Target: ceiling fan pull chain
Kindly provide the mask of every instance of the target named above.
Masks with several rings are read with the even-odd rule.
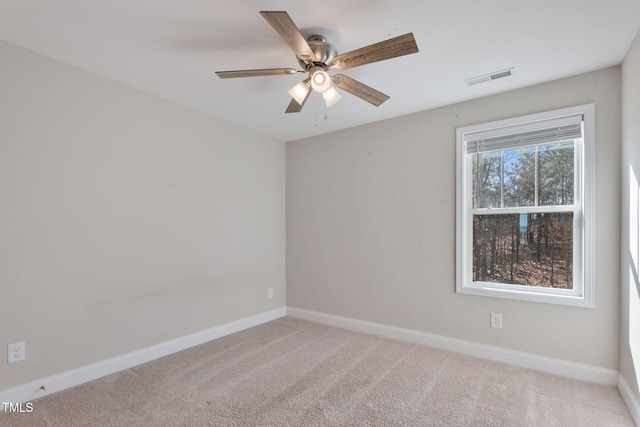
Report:
[[[324,105],[324,111],[325,109],[324,116],[324,120],[327,120],[328,119],[327,112],[327,107],[326,102],[323,102]],[[324,101],[324,95],[323,97],[323,101]]]
[[[313,126],[317,127],[318,125],[318,96],[315,96],[315,125]]]

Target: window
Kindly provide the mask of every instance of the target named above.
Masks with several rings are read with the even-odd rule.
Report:
[[[591,104],[512,119],[465,127],[457,129],[457,275],[456,288],[459,293],[588,307],[594,307],[593,237],[594,129],[594,106]]]

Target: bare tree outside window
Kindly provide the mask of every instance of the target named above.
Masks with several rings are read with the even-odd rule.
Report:
[[[474,209],[483,209],[481,214],[473,213],[473,281],[566,289],[573,289],[573,210],[536,213],[527,212],[490,214],[491,209],[548,206],[561,207],[574,205],[574,141],[557,143],[484,153],[472,154],[472,204]]]
[[[473,280],[487,282],[567,289],[573,289],[573,212],[561,213],[525,214],[526,220],[522,221],[521,214],[489,215],[473,215]],[[521,229],[522,222],[526,223],[524,233]]]

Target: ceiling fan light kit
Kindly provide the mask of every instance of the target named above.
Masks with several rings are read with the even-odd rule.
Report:
[[[285,113],[300,112],[312,91],[322,95],[327,108],[340,100],[341,96],[336,88],[343,90],[375,106],[379,106],[390,97],[343,74],[332,76],[327,71],[334,69],[345,69],[419,52],[412,32],[410,33],[339,55],[335,47],[327,42],[322,35],[312,35],[305,39],[287,13],[282,11],[262,11],[260,13],[295,53],[298,62],[304,70],[300,71],[290,68],[225,71],[215,72],[221,78],[227,78],[282,75],[300,73],[309,73],[309,78],[297,84],[287,92],[293,97]]]

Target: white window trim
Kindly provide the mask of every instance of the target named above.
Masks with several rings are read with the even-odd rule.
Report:
[[[457,181],[456,186],[457,206],[456,285],[456,293],[583,307],[593,308],[595,304],[595,196],[595,108],[593,103],[579,106],[475,125],[456,128]],[[463,136],[469,133],[577,114],[582,114],[584,118],[583,127],[583,143],[577,153],[581,161],[577,161],[576,185],[583,185],[576,192],[578,197],[582,198],[580,217],[574,228],[574,290],[565,290],[479,282],[473,282],[471,274],[472,232],[470,211],[467,194],[468,179],[467,156]]]

